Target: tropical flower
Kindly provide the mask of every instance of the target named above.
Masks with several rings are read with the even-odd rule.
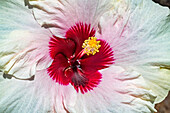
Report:
[[[147,113],[156,111],[154,105],[160,102],[166,97],[170,87],[170,38],[170,23],[169,10],[152,2],[151,0],[128,0],[126,1],[116,0],[30,0],[6,0],[0,2],[0,69],[1,73],[0,80],[0,112],[5,113],[48,113],[46,112],[59,113]]]

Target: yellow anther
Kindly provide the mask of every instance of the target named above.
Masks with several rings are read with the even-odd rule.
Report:
[[[98,49],[101,47],[100,42],[101,41],[96,41],[97,38],[95,37],[90,37],[86,40],[85,40],[82,46],[83,49],[84,47],[84,53],[88,54],[86,55],[91,55],[89,54],[95,55],[97,51],[98,52],[100,51]]]

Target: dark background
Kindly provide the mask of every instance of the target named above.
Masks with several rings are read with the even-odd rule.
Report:
[[[162,102],[161,103],[156,105],[156,108],[158,112],[156,113],[170,113],[170,93],[167,98]]]
[[[166,6],[170,8],[170,0],[152,0],[155,2],[160,4],[161,5]]]

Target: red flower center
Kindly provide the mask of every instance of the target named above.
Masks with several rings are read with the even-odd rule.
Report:
[[[78,93],[80,89],[81,93],[84,93],[90,91],[100,83],[102,76],[99,70],[109,67],[110,64],[113,64],[114,59],[113,56],[113,52],[111,48],[107,42],[103,40],[97,40],[98,42],[100,41],[100,43],[101,47],[100,47],[98,52],[93,55],[92,54],[88,55],[87,55],[83,52],[84,50],[82,47],[84,41],[88,39],[90,37],[94,37],[95,35],[95,31],[90,25],[79,23],[72,27],[67,31],[65,35],[66,39],[59,38],[55,36],[52,37],[49,43],[50,55],[53,60],[53,62],[49,68],[48,67],[48,72],[51,78],[60,84],[65,85],[71,84],[75,88]],[[92,42],[92,45],[98,43],[93,40],[89,43],[91,44]]]

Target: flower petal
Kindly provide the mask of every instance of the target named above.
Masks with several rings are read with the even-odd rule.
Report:
[[[133,1],[133,0],[127,3],[127,9],[121,12],[120,11],[117,15],[113,15],[113,11],[106,14],[103,17],[100,24],[102,29],[101,32],[102,33],[100,37],[102,37],[110,43],[114,52],[115,64],[123,67],[128,70],[137,71],[143,76],[145,80],[153,91],[158,96],[155,103],[162,101],[165,97],[170,89],[170,74],[169,70],[170,64],[170,37],[169,39],[170,33],[170,21],[169,10],[168,8],[164,8],[155,3],[150,0],[143,0]],[[105,24],[104,20],[107,21]]]
[[[29,113],[48,113],[46,112],[52,113],[56,112],[56,111],[60,113],[66,113],[65,106],[64,108],[63,102],[65,101],[66,97],[67,96],[68,96],[73,99],[76,93],[76,92],[73,87],[69,85],[67,86],[62,86],[58,84],[49,77],[47,73],[47,70],[40,70],[36,72],[35,77],[36,75],[35,80],[30,82],[22,81],[14,79],[8,80],[4,80],[1,75],[3,73],[0,73],[0,92],[1,90],[0,97],[0,112],[3,113],[8,113],[12,112],[16,113],[20,113],[24,112]],[[67,101],[67,104],[72,104],[71,102]]]
[[[99,19],[102,14],[107,11],[113,7],[112,5],[113,1],[111,0],[69,0],[45,0],[41,1],[33,0],[29,0],[30,5],[33,7],[33,11],[36,19],[40,25],[51,30],[54,35],[64,37],[65,34],[68,29],[76,23],[80,22],[90,24],[93,26],[91,27],[96,27]]]
[[[60,84],[64,85],[68,85],[70,81],[69,77],[70,78],[71,77],[65,76],[65,72],[64,74],[66,68],[69,67],[68,61],[64,55],[60,53],[61,54],[58,54],[56,55],[54,60],[50,67],[49,66],[48,71],[51,78],[52,76],[52,79]]]
[[[71,79],[71,83],[74,87],[78,94],[79,90],[82,94],[87,93],[87,92],[92,90],[96,87],[98,87],[98,85],[101,81],[102,76],[101,73],[97,71],[98,72],[94,72],[89,74],[85,73],[81,73],[79,69],[78,72],[74,72],[72,77]]]
[[[126,112],[133,113],[150,112],[155,111],[153,104],[155,97],[151,91],[146,88],[146,85],[143,79],[139,74],[135,72],[131,73],[127,73],[125,70],[120,67],[113,66],[106,70],[101,72],[103,76],[101,84],[99,84],[99,87],[94,88],[94,90],[87,93],[86,94],[76,93],[72,86],[68,85],[69,86],[62,86],[58,84],[49,77],[46,70],[37,71],[35,80],[31,82],[20,81],[13,79],[4,81],[1,75],[0,78],[0,91],[1,89],[0,98],[0,112],[18,112],[16,113],[24,112],[33,113],[33,112],[37,113],[56,112],[66,113],[67,111],[75,113],[75,112],[80,113],[91,113],[89,112],[104,113],[111,112],[118,113],[122,113]]]
[[[103,76],[102,80],[98,87],[94,88],[94,90],[85,94],[78,94],[76,99],[72,105],[67,105],[66,101],[65,103],[64,103],[66,107],[70,112],[77,113],[112,113],[110,112],[117,113],[142,113],[144,112],[149,113],[155,111],[154,107],[153,102],[155,98],[154,94],[149,90],[148,91],[147,86],[144,81],[142,77],[136,72],[128,73],[122,68],[117,66],[113,66],[101,72]]]
[[[70,58],[73,54],[75,50],[75,43],[71,40],[67,39],[63,39],[53,36],[53,39],[52,37],[49,43],[50,52],[50,56],[54,59],[57,54],[60,53],[64,55],[65,57]]]
[[[108,67],[112,64],[114,63],[113,52],[112,50],[106,41],[102,40],[100,40],[100,44],[101,46],[98,53],[94,54],[96,55],[91,55],[82,59],[79,61],[81,65],[81,69],[86,73],[93,73],[97,71],[98,70],[100,70]]]
[[[77,23],[77,24],[68,29],[68,31],[66,33],[65,37],[68,39],[70,39],[74,41],[76,46],[75,53],[76,56],[82,49],[82,47],[84,40],[89,39],[87,38],[95,36],[95,32],[97,32],[92,28],[91,27],[90,23],[89,25],[85,23],[86,24],[82,23]]]
[[[51,62],[51,59],[49,55],[48,44],[50,35],[49,31],[41,28],[36,22],[33,17],[31,12],[24,5],[24,1],[17,0],[14,2],[11,0],[7,0],[3,1],[0,1],[0,9],[1,7],[0,14],[1,14],[0,21],[0,52],[0,70],[8,74],[11,74],[22,78],[27,77],[34,75],[36,70],[44,69],[48,67]]]

